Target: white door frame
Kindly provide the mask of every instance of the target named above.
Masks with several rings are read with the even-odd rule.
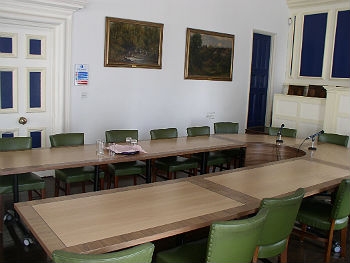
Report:
[[[71,68],[72,16],[74,12],[87,6],[87,0],[37,0],[28,2],[24,0],[2,0],[0,8],[0,23],[33,28],[41,27],[53,30],[53,47],[46,48],[54,48],[53,61],[53,73],[52,100],[52,131],[47,131],[51,134],[69,131],[70,127],[70,88],[72,83]]]

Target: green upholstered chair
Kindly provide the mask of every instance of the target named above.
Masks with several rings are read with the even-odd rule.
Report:
[[[231,122],[218,122],[214,123],[214,133],[217,134],[237,134],[239,130],[239,123]],[[225,154],[228,160],[228,167],[230,167],[232,162],[234,166],[234,168],[239,167],[239,162],[241,153],[241,149],[234,149],[230,150],[220,151],[224,154]]]
[[[289,237],[292,231],[300,205],[304,196],[304,189],[300,188],[290,195],[278,198],[266,198],[261,201],[260,209],[267,208],[268,212],[258,244],[258,248],[253,258],[253,262],[257,262],[259,258],[264,259],[279,256],[281,263],[287,262],[287,254]]]
[[[81,167],[60,169],[55,170],[55,196],[58,196],[60,189],[64,191],[65,195],[69,195],[71,192],[71,183],[81,183],[82,187],[82,192],[85,192],[85,183],[93,181],[95,176],[95,168],[92,166]],[[84,133],[62,133],[58,134],[52,135],[49,136],[51,147],[55,147],[78,146],[84,144]],[[100,180],[101,189],[103,189],[104,183],[104,173],[100,172],[99,176]],[[64,182],[64,187],[61,187],[61,182]]]
[[[240,263],[251,262],[257,245],[257,242],[260,236],[264,222],[268,212],[266,209],[262,209],[255,216],[245,219],[220,222],[216,222],[211,225],[208,239],[187,243],[175,248],[159,252],[156,256],[156,263],[194,263],[207,262],[224,263],[228,262],[235,263]]]
[[[301,231],[296,231],[302,238],[306,237],[321,241],[326,244],[325,262],[330,262],[330,258],[333,240],[334,231],[341,230],[341,257],[346,257],[346,243],[347,233],[350,211],[350,179],[344,179],[340,184],[337,191],[335,193],[335,197],[331,203],[321,199],[309,198],[304,199],[297,216],[297,220],[301,225]],[[320,235],[324,231],[324,236],[315,234],[320,231]],[[311,228],[307,228],[308,225]]]
[[[151,243],[146,243],[134,247],[114,252],[102,254],[78,254],[61,250],[57,250],[52,253],[52,258],[54,263],[151,263],[154,249],[154,245]]]
[[[283,128],[281,132],[281,135],[285,137],[289,137],[296,138],[297,130],[295,129],[287,128]],[[271,136],[277,136],[280,129],[280,127],[268,127],[268,134]]]
[[[112,164],[108,164],[108,169],[109,173],[114,179],[114,187],[118,187],[119,180],[120,176],[133,176],[135,186],[137,183],[137,176],[145,177],[141,176],[145,174],[146,166],[144,162],[138,161],[134,161],[132,162],[120,163]],[[130,137],[134,139],[138,139],[138,130],[109,130],[105,132],[106,143],[125,143],[126,137]],[[110,181],[109,183],[109,189],[110,187]]]
[[[190,175],[197,175],[198,162],[196,159],[183,157],[184,156],[172,156],[156,159],[153,163],[154,170],[153,175],[153,181],[156,181],[156,176],[158,176],[158,171],[164,171],[167,175],[166,179],[176,178],[176,172],[180,171],[184,171]],[[166,128],[164,129],[154,129],[150,131],[151,139],[154,140],[163,139],[178,138],[178,132],[176,128]]]
[[[323,133],[318,136],[318,141],[320,142],[324,142],[328,143],[335,144],[347,147],[348,145],[349,140],[349,136],[345,135],[336,134],[332,133]]]
[[[18,186],[19,192],[28,191],[28,200],[32,200],[33,195],[33,191],[37,193],[41,198],[45,198],[46,191],[45,190],[45,181],[39,176],[33,173],[25,173],[23,174],[18,174]],[[9,138],[0,138],[0,151],[7,151],[28,150],[32,148],[32,137],[11,137]],[[0,219],[4,218],[2,195],[9,193],[13,193],[13,175],[7,175],[5,176],[0,176],[0,212]],[[2,233],[3,224],[1,222],[0,227],[0,233]]]
[[[217,151],[213,152],[209,152],[207,162],[206,173],[210,172],[209,171],[210,167],[212,167],[212,172],[215,172],[216,167],[219,167],[221,172],[224,168],[224,164],[227,164],[227,156],[220,151]],[[188,127],[187,129],[187,133],[188,137],[203,136],[210,136],[210,127],[208,126],[201,126],[199,127]],[[202,158],[202,154],[194,154],[193,157],[198,159],[198,162],[201,162]]]

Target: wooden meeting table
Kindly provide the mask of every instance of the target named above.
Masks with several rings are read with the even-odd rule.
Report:
[[[300,187],[305,189],[306,197],[336,187],[341,180],[350,176],[350,169],[349,162],[350,152],[349,148],[327,144],[319,144],[316,151],[308,152],[307,148],[308,144],[300,145],[302,141],[297,139],[285,139],[283,145],[275,145],[273,136],[259,135],[224,135],[219,138],[228,144],[247,145],[248,152],[250,146],[262,145],[275,146],[266,148],[272,151],[278,160],[281,152],[294,148],[295,158],[288,159],[227,171],[155,183],[67,196],[24,202],[15,204],[15,208],[23,221],[50,257],[54,250],[61,249],[78,253],[105,253],[164,238],[208,226],[214,221],[235,219],[256,212],[263,198],[282,196],[293,192]],[[149,141],[141,146],[147,151],[153,142]],[[188,151],[201,152],[193,146]],[[299,151],[305,151],[306,155],[300,156]],[[176,150],[167,148],[174,155]],[[336,155],[326,159],[326,155]],[[162,151],[159,145],[159,158]]]
[[[146,162],[146,182],[151,183],[151,160],[162,157],[191,154],[196,153],[203,153],[201,168],[202,174],[205,170],[207,160],[206,158],[209,151],[222,150],[237,148],[241,149],[241,166],[244,166],[245,149],[246,145],[240,141],[228,141],[218,136],[213,135],[211,136],[183,137],[168,139],[139,141],[139,145],[147,152],[134,155],[119,155],[109,156],[106,149],[104,156],[96,156],[96,145],[86,145],[66,147],[43,148],[19,151],[0,152],[0,176],[4,175],[43,171],[48,170],[88,166],[95,166],[95,171],[94,190],[99,190],[98,182],[99,170],[100,165],[111,163],[130,162],[128,161],[142,160]],[[18,185],[17,176],[14,176],[14,202],[18,202]]]

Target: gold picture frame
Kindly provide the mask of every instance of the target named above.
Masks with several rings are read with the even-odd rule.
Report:
[[[135,67],[161,69],[162,65],[162,52],[163,30],[164,25],[159,23],[148,22],[125,19],[118,18],[106,17],[105,30],[105,43],[104,66],[107,67]]]
[[[228,81],[232,81],[233,62],[234,54],[234,42],[235,36],[230,34],[220,33],[196,29],[187,28],[186,37],[185,71],[184,74],[186,79],[209,80]]]

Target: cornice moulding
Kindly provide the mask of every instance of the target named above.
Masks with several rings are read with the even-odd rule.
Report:
[[[350,8],[350,4],[349,0],[287,0],[287,3],[288,7],[292,9],[292,8],[309,7],[323,6],[328,5],[329,5],[348,4]]]

